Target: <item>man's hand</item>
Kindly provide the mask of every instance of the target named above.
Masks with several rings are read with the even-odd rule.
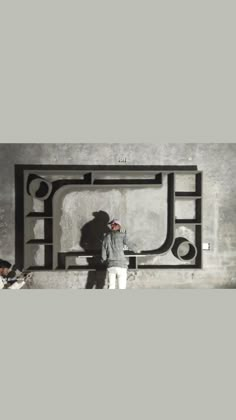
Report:
[[[132,249],[134,253],[139,254],[143,251],[137,248],[133,247],[133,249]]]

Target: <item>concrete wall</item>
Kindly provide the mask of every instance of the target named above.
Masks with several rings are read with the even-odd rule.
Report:
[[[14,164],[75,164],[136,165],[197,165],[199,170],[204,171],[203,196],[203,242],[210,242],[212,250],[203,252],[203,270],[147,270],[136,273],[129,272],[129,288],[202,287],[225,287],[230,288],[236,287],[236,225],[235,221],[236,199],[235,189],[236,181],[236,144],[164,144],[160,145],[150,144],[112,144],[11,144],[0,144],[0,173],[1,185],[0,208],[0,256],[14,262]],[[59,272],[34,273],[32,287],[41,288],[85,288],[88,276],[87,272],[70,272]],[[121,159],[126,159],[126,163],[119,163]],[[76,196],[73,201],[76,205]]]

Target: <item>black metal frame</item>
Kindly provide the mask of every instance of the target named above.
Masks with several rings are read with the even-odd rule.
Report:
[[[165,173],[168,178],[168,211],[167,234],[166,239],[162,246],[154,250],[145,250],[137,254],[131,251],[124,251],[129,259],[129,269],[196,269],[202,268],[202,172],[198,170],[196,166],[126,166],[116,165],[112,166],[100,165],[15,165],[15,244],[16,263],[18,267],[29,271],[62,270],[68,269],[79,270],[88,270],[105,269],[99,264],[93,267],[85,265],[67,266],[66,257],[91,257],[98,256],[98,252],[58,252],[58,263],[56,267],[53,266],[53,237],[52,233],[53,223],[53,198],[56,191],[67,185],[75,185],[88,188],[99,187],[127,187],[131,188],[157,186],[162,184],[162,177]],[[195,245],[191,244],[190,256],[196,255],[194,264],[159,265],[145,264],[138,264],[138,258],[142,256],[153,256],[166,254],[170,250],[178,257],[178,246],[183,242],[189,242],[183,238],[175,238],[174,231],[176,225],[195,225]],[[29,245],[43,244],[45,251],[45,265],[25,267],[25,250]],[[195,199],[195,219],[176,219],[174,209],[175,199]],[[40,187],[36,192],[38,198],[44,201],[44,212],[25,212],[25,196],[32,195],[31,186],[39,181]],[[177,173],[195,174],[195,192],[189,192],[175,191],[175,177]],[[26,227],[29,220],[37,220],[44,219],[44,239],[31,239],[26,241],[25,236]],[[49,183],[41,173],[46,171],[51,174],[58,174],[58,180]],[[120,179],[102,179],[97,177],[103,174],[111,175],[118,172]],[[62,179],[67,173],[81,175],[81,179]],[[134,174],[140,174],[140,179],[128,179],[123,177]],[[153,179],[145,178],[145,174],[153,175]],[[188,257],[181,259],[181,261],[186,261]]]

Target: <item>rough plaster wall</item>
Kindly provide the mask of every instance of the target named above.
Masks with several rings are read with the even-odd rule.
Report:
[[[163,188],[130,189],[122,188],[122,190],[112,189],[105,190],[97,189],[92,191],[84,190],[67,194],[61,204],[62,209],[61,224],[62,231],[61,242],[61,251],[66,251],[75,249],[79,250],[83,250],[79,244],[81,236],[81,229],[88,221],[93,220],[93,212],[98,211],[104,211],[109,215],[108,220],[115,217],[122,220],[122,227],[128,231],[129,235],[129,244],[136,243],[140,250],[145,249],[154,249],[160,247],[165,240],[167,230],[166,215],[167,211],[166,198],[166,190]],[[156,209],[160,209],[158,215]]]
[[[151,270],[139,271],[136,275],[130,272],[129,279],[129,288],[145,287],[236,287],[236,227],[235,223],[236,203],[235,185],[236,181],[236,144],[165,144],[161,145],[127,144],[53,144],[49,145],[37,144],[32,145],[28,144],[0,144],[1,186],[0,217],[0,256],[14,262],[14,164],[102,164],[117,165],[119,159],[125,158],[128,165],[177,165],[194,164],[198,165],[198,169],[204,171],[203,197],[203,241],[211,242],[211,250],[203,252],[204,269],[193,271]],[[35,273],[33,287],[47,288],[68,287],[74,288],[85,287],[87,272],[49,273]]]

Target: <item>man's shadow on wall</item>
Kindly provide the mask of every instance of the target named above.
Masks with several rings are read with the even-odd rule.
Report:
[[[109,216],[105,211],[99,211],[92,213],[94,219],[85,224],[81,229],[81,235],[80,246],[87,252],[97,254],[90,258],[87,258],[88,266],[96,269],[93,271],[88,271],[88,275],[87,282],[85,288],[87,289],[91,289],[95,288],[99,289],[103,289],[105,285],[106,275],[106,271],[105,267],[101,263],[101,254],[102,242],[105,234],[111,230],[108,228]]]

